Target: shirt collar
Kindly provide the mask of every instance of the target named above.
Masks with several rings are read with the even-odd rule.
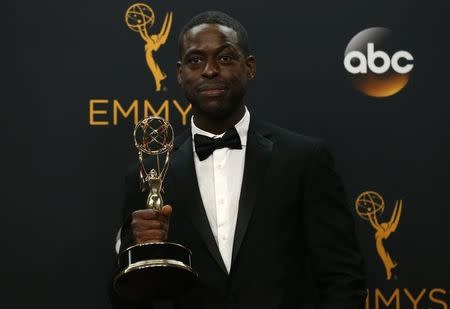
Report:
[[[242,146],[246,146],[247,139],[247,135],[250,121],[250,114],[246,106],[245,107],[245,114],[235,126],[240,138]],[[211,138],[219,138],[221,137],[226,133],[224,132],[220,134],[214,134],[201,129],[201,128],[197,127],[194,122],[194,116],[192,116],[191,119],[191,127],[192,137],[193,139],[195,134],[199,134],[204,135]]]

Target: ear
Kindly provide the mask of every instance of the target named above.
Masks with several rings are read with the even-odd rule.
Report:
[[[182,70],[181,61],[178,61],[176,65],[176,75],[178,83],[182,86],[183,86]]]
[[[253,55],[249,55],[246,60],[247,72],[247,77],[250,81],[251,80],[255,77],[256,71],[256,60],[254,56]]]

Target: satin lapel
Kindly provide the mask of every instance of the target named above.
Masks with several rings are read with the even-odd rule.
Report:
[[[179,146],[178,150],[173,153],[171,157],[171,167],[173,176],[176,181],[176,185],[185,197],[183,207],[190,218],[194,226],[198,231],[210,253],[221,269],[226,273],[227,271],[213,235],[211,229],[202,201],[199,189],[196,175],[193,155],[192,138],[190,134],[185,141]]]
[[[239,203],[239,207],[233,244],[232,263],[234,263],[245,235],[251,216],[257,195],[262,194],[260,191],[272,154],[273,142],[268,138],[269,134],[257,126],[250,124],[247,141],[247,145],[244,172],[240,198]]]

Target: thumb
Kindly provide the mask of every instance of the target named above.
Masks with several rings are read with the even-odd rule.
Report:
[[[169,205],[164,205],[161,210],[161,214],[166,217],[169,218],[172,212],[172,207]]]

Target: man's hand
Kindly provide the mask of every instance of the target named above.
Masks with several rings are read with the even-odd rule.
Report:
[[[132,219],[131,226],[133,234],[133,237],[135,244],[140,244],[153,241],[166,241],[168,233],[169,227],[169,222],[170,216],[172,212],[172,207],[169,205],[164,205],[160,212],[155,211],[150,209],[145,209],[137,210],[132,213]]]

